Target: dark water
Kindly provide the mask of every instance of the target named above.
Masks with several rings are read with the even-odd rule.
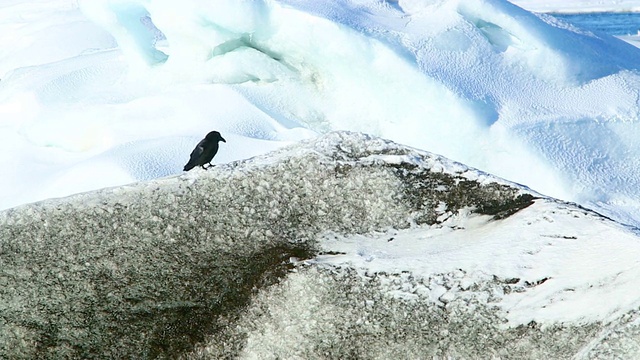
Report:
[[[637,35],[640,30],[640,13],[586,13],[582,14],[550,14],[555,17],[575,25],[580,28],[592,31],[597,31],[607,33],[611,35]]]

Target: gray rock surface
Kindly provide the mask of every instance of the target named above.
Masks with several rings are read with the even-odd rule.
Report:
[[[162,179],[21,206],[0,213],[0,358],[14,359],[115,358],[249,358],[362,359],[451,357],[460,358],[568,358],[580,352],[586,358],[616,353],[622,336],[638,333],[637,326],[628,322],[616,327],[623,335],[608,332],[611,346],[605,349],[594,340],[601,336],[602,324],[505,326],[505,317],[492,302],[493,294],[512,290],[512,280],[495,278],[467,287],[455,281],[459,273],[432,274],[430,278],[418,278],[408,274],[373,273],[363,276],[349,267],[318,266],[312,259],[322,251],[317,240],[328,231],[346,235],[437,224],[444,208],[452,214],[463,208],[498,219],[506,218],[532,204],[539,195],[522,187],[427,153],[361,134],[337,132],[257,158]],[[457,288],[462,295],[436,302],[418,295],[410,300],[389,296],[389,288],[420,284]]]

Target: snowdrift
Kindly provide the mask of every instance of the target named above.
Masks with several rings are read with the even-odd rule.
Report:
[[[639,346],[634,335],[638,330],[640,241],[631,230],[581,207],[547,198],[528,189],[430,153],[359,133],[337,132],[244,161],[175,176],[17,207],[0,213],[0,357],[9,358],[288,358],[389,358],[421,356],[476,358],[558,358],[638,355]]]

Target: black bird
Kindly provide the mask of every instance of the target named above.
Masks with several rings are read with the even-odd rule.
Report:
[[[183,171],[188,171],[197,166],[205,168],[204,165],[209,163],[209,167],[212,166],[211,161],[218,151],[219,145],[219,141],[226,142],[226,140],[222,137],[218,131],[212,131],[207,134],[205,138],[198,143],[190,155],[190,160],[184,167]]]

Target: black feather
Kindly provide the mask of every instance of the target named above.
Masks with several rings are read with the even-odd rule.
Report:
[[[219,141],[226,142],[226,140],[216,131],[212,131],[206,135],[206,137],[198,143],[190,155],[190,159],[184,167],[183,171],[188,171],[197,166],[201,166],[204,168],[205,163],[211,165],[210,163],[218,151],[219,145]]]

